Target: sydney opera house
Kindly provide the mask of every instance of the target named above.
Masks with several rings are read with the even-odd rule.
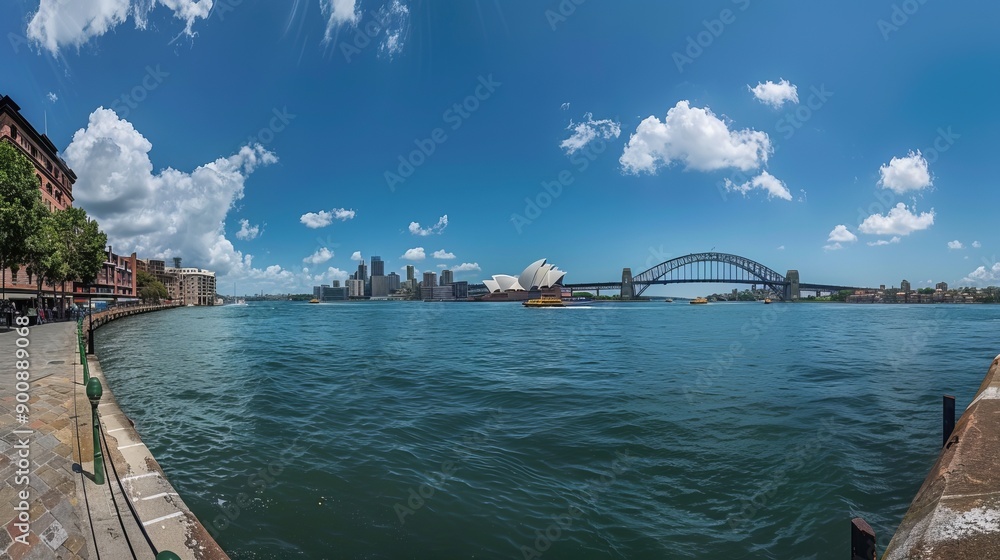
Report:
[[[541,259],[528,266],[519,276],[501,275],[494,275],[492,279],[483,281],[490,293],[482,297],[482,301],[519,301],[546,296],[561,297],[561,284],[566,272],[550,264],[546,264],[546,259]]]

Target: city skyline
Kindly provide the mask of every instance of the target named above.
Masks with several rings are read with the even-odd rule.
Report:
[[[129,3],[115,9],[93,0],[66,5],[48,0],[2,6],[10,49],[0,49],[0,62],[8,71],[0,85],[38,130],[46,131],[77,176],[73,202],[98,220],[116,249],[217,271],[220,285],[237,284],[244,293],[309,293],[314,285],[347,280],[362,258],[381,254],[387,273],[454,271],[455,280],[479,283],[495,274],[515,274],[525,264],[544,257],[566,266],[568,283],[609,281],[685,254],[713,250],[745,256],[781,272],[797,268],[805,281],[871,286],[909,279],[915,289],[946,282],[951,286],[1000,284],[989,212],[1000,196],[990,186],[990,133],[1000,118],[989,97],[1000,52],[988,24],[999,8],[909,2],[843,3],[833,6],[779,6],[736,0],[686,6],[577,3],[468,3],[450,7],[391,1],[298,2],[291,6],[225,2]],[[715,286],[652,287],[649,294],[701,294]]]

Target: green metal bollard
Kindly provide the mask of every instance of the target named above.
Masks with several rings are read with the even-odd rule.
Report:
[[[155,560],[180,560],[180,557],[176,554],[172,552],[168,551],[163,551],[156,554]]]
[[[83,365],[83,381],[85,386],[88,385],[91,378],[89,372],[89,362],[85,361]]]
[[[92,411],[94,435],[94,482],[99,485],[103,485],[105,480],[104,474],[103,459],[100,436],[100,427],[98,415],[98,405],[103,393],[103,389],[100,380],[96,378],[91,378],[87,384],[86,389],[86,393],[92,407]]]

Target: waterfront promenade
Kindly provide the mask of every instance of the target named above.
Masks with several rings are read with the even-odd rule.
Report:
[[[0,333],[0,358],[4,363],[4,380],[0,387],[0,523],[0,557],[13,559],[76,558],[155,558],[158,552],[170,551],[182,558],[216,559],[227,558],[175,492],[128,419],[121,412],[94,356],[89,357],[88,366],[91,376],[100,380],[104,390],[99,406],[104,445],[105,484],[95,484],[92,409],[85,392],[75,321],[31,327],[26,337],[13,330]],[[14,369],[18,347],[27,352],[28,369],[28,386],[16,384]],[[19,393],[27,393],[27,412],[18,409]],[[27,517],[29,526],[20,522]]]

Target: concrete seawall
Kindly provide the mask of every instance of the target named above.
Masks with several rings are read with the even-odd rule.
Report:
[[[885,552],[883,560],[919,559],[924,560],[978,560],[1000,557],[1000,355],[994,360],[975,397],[958,422],[939,458],[919,490]]]

